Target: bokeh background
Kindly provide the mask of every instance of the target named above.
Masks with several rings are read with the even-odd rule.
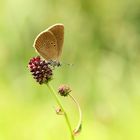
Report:
[[[76,140],[140,140],[140,0],[68,0],[70,1],[62,0],[0,0],[0,140],[55,140],[59,139],[64,140],[70,140],[68,129],[65,123],[63,116],[56,116],[54,109],[57,105],[50,93],[45,85],[41,86],[35,82],[28,70],[27,65],[30,58],[37,55],[32,45],[37,34],[47,28],[51,25],[57,23],[63,23],[65,26],[65,38],[64,47],[61,59],[62,63],[69,63],[75,65],[71,66],[65,65],[55,70],[54,79],[51,83],[56,90],[60,84],[64,83],[70,85],[73,91],[72,93],[77,99],[81,106],[83,114],[83,128],[81,133],[76,138]],[[78,120],[78,115],[76,107],[70,99],[60,97],[69,115],[73,129],[76,125]]]

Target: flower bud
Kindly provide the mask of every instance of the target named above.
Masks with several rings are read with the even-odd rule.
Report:
[[[55,110],[57,115],[64,115],[64,113],[60,107],[57,107]]]
[[[65,96],[64,97],[68,95],[71,91],[70,87],[66,85],[62,85],[58,88],[58,92],[61,96]]]
[[[77,135],[81,132],[82,126],[82,124],[79,124],[81,125],[77,128],[73,130],[73,134],[76,136]]]

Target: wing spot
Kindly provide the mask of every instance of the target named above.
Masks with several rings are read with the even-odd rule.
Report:
[[[49,43],[55,47],[57,45],[55,43],[51,42]]]

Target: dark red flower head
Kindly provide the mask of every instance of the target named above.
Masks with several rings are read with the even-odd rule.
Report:
[[[37,83],[38,81],[40,85],[41,84],[46,83],[52,79],[52,74],[53,76],[52,70],[49,63],[48,64],[45,60],[41,60],[40,56],[36,56],[38,57],[32,57],[34,58],[30,59],[28,66],[29,69],[32,74],[34,79],[36,79]]]

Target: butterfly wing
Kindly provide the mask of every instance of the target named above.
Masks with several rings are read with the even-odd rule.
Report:
[[[48,30],[41,32],[36,38],[34,42],[34,45],[33,45],[36,50],[44,59],[48,61],[49,60],[57,60],[58,58],[58,46],[56,38],[53,33]]]
[[[61,55],[63,46],[64,38],[64,25],[62,24],[56,24],[54,25],[49,28],[48,27],[48,31],[50,31],[55,37],[57,41],[58,53],[58,60],[60,56]]]

